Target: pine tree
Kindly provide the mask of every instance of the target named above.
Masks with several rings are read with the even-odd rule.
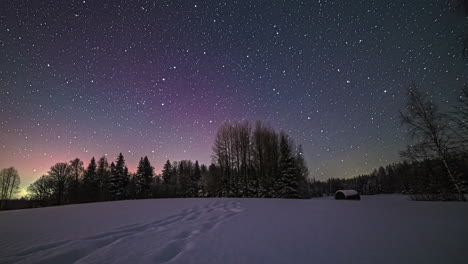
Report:
[[[164,197],[164,191],[163,187],[162,178],[158,176],[155,176],[153,179],[153,183],[150,188],[150,193],[152,198],[159,198]]]
[[[134,185],[135,189],[136,198],[144,198],[145,181],[144,180],[144,163],[143,158],[141,158],[138,165],[137,171],[132,180]]]
[[[194,166],[194,170],[191,176],[191,187],[190,191],[191,197],[198,197],[199,190],[200,188],[201,170],[198,161],[196,161]]]
[[[135,180],[136,184],[136,189],[137,197],[140,198],[148,198],[150,195],[150,187],[153,179],[154,173],[154,169],[151,165],[147,157],[146,156],[143,158],[141,158],[138,167]]]
[[[164,184],[169,185],[171,181],[172,173],[172,166],[169,160],[167,160],[163,167],[162,174]]]
[[[144,170],[143,169],[144,175],[143,173],[144,179],[144,186],[145,198],[149,198],[151,196],[150,192],[150,188],[153,181],[154,173],[154,167],[152,167],[147,156],[145,156],[143,160]]]
[[[175,177],[173,172],[174,170],[169,160],[167,160],[163,167],[162,174],[163,185],[164,195],[166,197],[170,197],[174,196],[175,190],[174,179]]]
[[[139,196],[139,187],[137,173],[136,173],[134,174],[129,175],[128,195],[128,198],[133,199],[141,198]]]
[[[295,159],[292,152],[292,148],[291,144],[287,135],[281,132],[280,139],[280,151],[279,174],[280,172],[278,183],[276,196],[286,198],[300,198],[299,190],[299,186],[297,178],[297,168],[295,163]]]
[[[96,201],[98,200],[99,188],[99,184],[97,176],[97,167],[96,162],[94,157],[93,156],[85,173],[83,178],[84,200],[89,202]]]
[[[181,160],[183,161],[180,161],[178,167],[177,180],[178,194],[182,197],[190,197],[191,195],[190,191],[191,189],[191,176],[192,172],[191,172],[193,164],[189,161],[185,160]]]
[[[173,162],[172,166],[171,181],[169,182],[170,192],[170,196],[173,197],[182,197],[180,193],[181,188],[180,179],[180,174],[178,170],[178,164],[177,162]]]
[[[113,161],[110,166],[110,172],[109,183],[108,188],[109,186],[109,191],[110,199],[113,200],[118,200],[119,198],[119,177],[116,171],[116,167]]]
[[[116,161],[115,166],[113,162],[111,165],[110,188],[109,187],[110,195],[112,200],[121,200],[127,198],[127,187],[129,182],[128,169],[125,165],[125,161],[121,152]]]
[[[99,189],[98,201],[105,201],[109,199],[109,186],[110,176],[109,165],[106,157],[102,156],[99,160],[98,163],[97,174],[97,178]]]
[[[123,192],[121,199],[126,199],[128,196],[128,186],[130,182],[130,176],[129,171],[127,166],[125,166],[124,169],[124,171],[121,177],[121,189]],[[123,159],[123,156],[122,157]]]

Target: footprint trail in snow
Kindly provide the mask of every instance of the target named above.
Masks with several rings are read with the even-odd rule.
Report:
[[[127,263],[131,262],[138,263],[165,263],[170,262],[193,248],[201,235],[206,234],[228,219],[244,211],[239,201],[225,200],[214,202],[204,206],[197,206],[183,210],[178,213],[159,220],[138,224],[131,224],[106,232],[73,240],[58,241],[29,248],[10,256],[5,260],[9,263]]]

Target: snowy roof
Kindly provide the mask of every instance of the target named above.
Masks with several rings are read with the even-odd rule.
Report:
[[[336,193],[341,192],[347,197],[351,196],[358,195],[358,192],[355,190],[337,190],[335,194],[336,196]]]

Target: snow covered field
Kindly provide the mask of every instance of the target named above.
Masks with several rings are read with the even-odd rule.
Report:
[[[252,263],[467,263],[468,255],[468,203],[446,202],[411,202],[405,196],[391,195],[363,196],[361,201],[338,201],[328,198],[304,200],[254,199],[164,199],[111,202],[0,212],[0,263]]]

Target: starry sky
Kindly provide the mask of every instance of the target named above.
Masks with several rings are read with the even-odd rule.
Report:
[[[211,147],[217,129],[224,120],[263,120],[278,130],[283,130],[304,146],[305,156],[313,177],[323,180],[332,177],[348,177],[372,171],[375,167],[399,160],[398,152],[408,143],[408,138],[398,119],[398,111],[405,103],[405,90],[413,81],[431,94],[433,99],[447,109],[455,100],[459,89],[468,79],[468,63],[461,58],[461,45],[458,40],[468,20],[445,7],[442,1],[419,0],[371,1],[298,1],[294,0],[220,1],[181,0],[169,1],[41,1],[7,0],[0,3],[0,168],[16,166],[22,178],[22,186],[26,186],[48,170],[54,163],[80,157],[87,164],[92,156],[107,155],[112,161],[119,152],[123,153],[131,170],[135,170],[139,157],[147,155],[158,172],[166,160],[196,159],[203,163],[211,162]]]

